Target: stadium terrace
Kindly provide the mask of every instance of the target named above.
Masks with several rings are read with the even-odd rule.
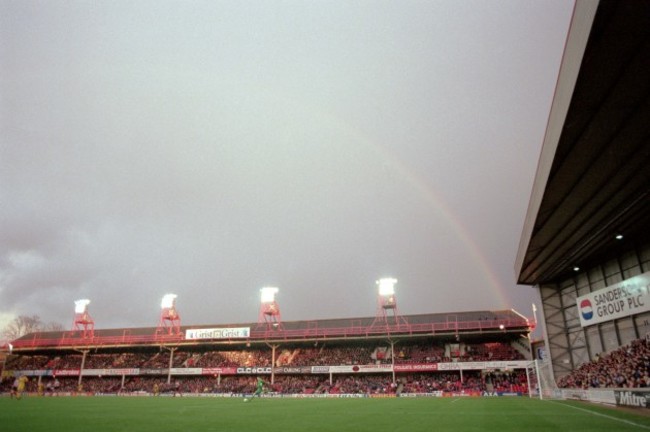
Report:
[[[529,372],[532,356],[529,335],[534,326],[527,319],[513,310],[500,310],[402,316],[399,320],[378,322],[376,317],[306,321],[283,322],[277,326],[267,326],[263,323],[182,327],[179,333],[161,332],[159,328],[96,329],[91,337],[80,330],[60,332],[33,333],[13,341],[13,350],[5,363],[3,391],[16,376],[32,377],[28,385],[32,392],[74,394],[217,394],[240,395],[251,392],[251,380],[256,376],[266,376],[271,394],[331,395],[336,394],[413,395],[424,394],[441,396],[447,394],[480,395],[486,393],[527,394],[531,386]]]

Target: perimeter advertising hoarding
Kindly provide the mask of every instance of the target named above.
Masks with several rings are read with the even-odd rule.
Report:
[[[24,375],[25,376],[64,376],[79,376],[80,370],[76,369],[72,370],[54,370],[49,369],[45,370],[16,370],[12,371],[8,370],[3,371],[2,376],[14,376],[16,377]]]
[[[233,367],[216,367],[214,368],[202,368],[202,375],[235,375],[237,372],[237,368]]]
[[[409,372],[430,371],[434,371],[438,370],[438,363],[432,364],[394,364],[394,372]]]
[[[110,376],[133,375],[141,375],[140,369],[136,368],[124,368],[120,369],[86,369],[82,370],[82,376]],[[62,374],[57,373],[58,376]]]
[[[644,312],[650,311],[650,271],[639,275],[602,289],[576,298],[580,322],[582,327],[588,326]]]
[[[250,338],[250,327],[240,327],[238,328],[217,328],[195,329],[190,329],[186,330],[185,340],[212,339],[222,339],[245,338]]]
[[[463,362],[441,363],[437,363],[437,370],[497,370],[503,370],[524,369],[532,362],[523,360],[519,360],[517,361],[501,361],[479,362]]]
[[[268,367],[223,367],[201,368],[148,368],[94,369],[82,369],[81,374],[85,376],[110,376],[133,375],[165,375],[170,374],[175,376],[182,375],[244,375],[269,374],[273,373],[280,374],[331,374],[379,373],[398,372],[419,372],[453,370],[493,370],[497,369],[504,370],[523,369],[530,365],[530,361],[494,361],[490,362],[469,362],[418,364],[397,364],[393,366],[389,364],[316,366],[310,366],[292,367],[288,366],[272,368]],[[80,371],[76,370],[4,370],[2,376],[78,376]]]
[[[168,369],[158,368],[144,368],[139,370],[139,375],[163,375],[168,373]]]
[[[273,369],[273,373],[278,374],[307,374],[311,373],[313,367],[309,366],[295,367],[288,367],[284,366],[286,367],[277,367]]]
[[[392,372],[392,365],[348,365],[342,366],[329,366],[329,373],[371,373],[388,372]]]
[[[236,369],[237,374],[250,374],[254,375],[261,374],[271,374],[272,372],[272,368],[270,367],[240,367]]]
[[[168,371],[170,371],[171,375],[201,375],[202,373],[202,368],[172,368]]]
[[[645,391],[627,390],[625,391],[615,391],[614,393],[617,406],[624,406],[640,408],[650,408],[650,392]]]
[[[52,370],[53,376],[78,376],[80,372],[79,370]]]

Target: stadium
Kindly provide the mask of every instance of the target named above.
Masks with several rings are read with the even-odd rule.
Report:
[[[182,300],[171,294],[162,299],[159,323],[146,328],[96,329],[88,299],[77,302],[70,331],[30,333],[3,346],[0,422],[26,430],[84,430],[90,422],[95,430],[152,430],[172,424],[182,430],[471,430],[649,430],[650,384],[650,150],[650,2],[576,1],[514,270],[518,283],[540,291],[540,316],[527,317],[514,310],[453,311],[420,315],[401,314],[398,308],[399,293],[394,279],[378,281],[376,316],[300,321],[282,320],[279,290],[263,288],[257,320],[243,317],[240,323],[191,326],[182,324]],[[22,405],[9,398],[15,379],[27,377]],[[543,330],[542,340],[530,340],[536,327]],[[257,377],[265,384],[255,399]],[[24,421],[32,417],[42,418],[33,424]]]
[[[377,317],[299,322],[284,322],[278,320],[280,308],[277,301],[261,305],[261,315],[270,319],[224,327],[183,327],[165,326],[137,329],[90,330],[81,329],[73,332],[32,334],[13,342],[13,355],[4,366],[9,375],[35,377],[27,388],[33,392],[46,389],[69,395],[76,393],[128,393],[153,394],[155,385],[162,394],[223,394],[239,396],[253,393],[249,377],[262,375],[271,394],[392,396],[426,394],[528,393],[525,356],[531,357],[528,336],[531,325],[526,318],[512,311],[487,311],[409,316],[379,314]],[[395,294],[389,305],[380,306],[381,311],[396,311]],[[164,308],[160,322],[166,322],[170,309]],[[430,374],[434,371],[445,371],[438,376]],[[85,325],[90,321],[86,312]]]

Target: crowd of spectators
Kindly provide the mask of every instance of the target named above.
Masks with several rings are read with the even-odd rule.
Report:
[[[289,366],[337,365],[347,365],[370,364],[378,363],[374,355],[375,349],[364,347],[331,347],[321,346],[323,347],[303,348],[298,348],[284,354],[281,358],[284,365]]]
[[[462,377],[457,373],[445,373],[410,375],[401,380],[403,393],[427,393],[436,391],[451,392],[498,392],[527,393],[528,389],[527,377],[524,370],[517,370],[508,372],[492,372],[487,374],[483,374],[479,371],[464,371]]]
[[[30,377],[26,390],[35,392],[46,387],[48,392],[135,393],[252,393],[256,387],[253,376],[230,376],[204,375],[172,376],[168,384],[165,373],[155,374],[155,370],[165,371],[170,365],[175,368],[261,367],[272,367],[272,350],[266,347],[256,349],[248,347],[242,350],[203,351],[199,350],[166,349],[118,353],[87,352],[85,359],[81,353],[61,353],[54,356],[34,355],[16,355],[8,357],[5,370],[38,370],[61,371],[57,376]],[[285,347],[277,352],[275,367],[304,367],[311,366],[387,364],[416,364],[485,359],[500,359],[504,356],[515,356],[515,350],[504,344],[463,345],[459,353],[452,353],[449,346],[432,343],[414,343],[396,346],[394,360],[390,347],[385,345],[337,346],[322,345]],[[488,376],[488,382],[478,373],[466,372],[462,380],[460,375],[455,372],[417,375],[402,374],[395,383],[390,374],[335,375],[331,383],[328,375],[276,375],[269,391],[281,393],[303,394],[318,393],[406,393],[436,391],[477,391],[489,388],[512,389],[513,382]],[[80,384],[78,374],[66,374],[62,371],[82,369],[82,363],[84,369],[98,370],[121,369],[149,369],[149,375],[89,375],[83,376]],[[6,378],[0,386],[2,392],[10,389],[12,378]]]
[[[558,381],[558,388],[579,388],[583,389],[596,388],[635,388],[650,387],[650,346],[645,339],[638,339],[629,344],[604,355],[599,356],[593,361],[584,364]]]
[[[460,392],[467,391],[526,392],[527,385],[525,371],[520,371],[482,374],[478,371],[464,371],[462,377],[458,372],[413,374],[400,374],[394,384],[390,374],[335,375],[331,383],[327,375],[276,375],[269,391],[281,393],[418,393],[436,391]],[[253,376],[174,376],[168,384],[166,376],[127,376],[83,376],[80,389],[78,376],[42,377],[40,385],[37,377],[32,377],[27,384],[27,391],[68,392],[117,393],[121,392],[174,393],[253,393],[255,384]],[[244,367],[268,367],[272,365],[271,349],[246,349],[227,351],[200,351],[166,350],[130,353],[88,353],[84,365],[84,369],[121,369],[125,368],[166,369],[172,357],[172,368]],[[638,340],[585,364],[557,382],[560,388],[627,388],[650,387],[650,344],[644,340]],[[391,350],[385,346],[328,347],[318,346],[285,348],[277,352],[276,366],[357,365],[391,363]],[[465,344],[456,353],[449,346],[419,343],[395,347],[395,364],[419,364],[454,361],[516,360],[523,357],[511,345],[500,343]],[[5,365],[5,370],[77,370],[81,368],[82,356],[79,352],[53,356],[35,355],[10,356]],[[0,390],[7,391],[11,385],[12,378],[5,378],[0,386]]]
[[[481,344],[470,344],[465,346],[464,352],[460,355],[461,361],[495,361],[518,360],[523,360],[524,356],[509,344],[499,343],[485,343]]]
[[[209,351],[161,350],[131,353],[88,353],[85,359],[84,369],[130,368],[161,369],[169,367],[172,354],[171,366],[175,368],[211,367],[272,367],[272,351],[266,347],[261,349],[251,349],[224,351]],[[387,346],[323,346],[285,348],[277,353],[275,366],[310,366],[388,364],[393,362],[391,349]],[[412,344],[395,347],[395,363],[401,364],[416,363],[430,363],[460,361],[513,360],[522,358],[522,355],[509,345],[500,343],[463,345],[461,349],[453,351],[444,345],[430,344]],[[77,370],[81,368],[82,355],[78,353],[56,355],[55,357],[39,356],[12,356],[7,362],[5,370]]]
[[[400,374],[394,383],[390,374],[335,375],[331,383],[328,375],[277,375],[271,383],[271,376],[263,376],[269,392],[283,394],[396,394],[443,392],[481,392],[485,391],[526,393],[527,389],[525,371],[483,374],[479,371],[464,371],[463,376],[458,372],[410,374]],[[44,395],[62,393],[125,394],[181,394],[194,393],[252,394],[255,390],[256,377],[251,375],[221,376],[189,376],[171,377],[169,384],[166,376],[91,376],[83,377],[79,385],[79,377],[41,377],[41,384]],[[31,377],[27,384],[27,392],[39,392],[39,381],[37,377]],[[7,378],[0,386],[0,391],[7,392],[13,380]]]
[[[445,355],[445,347],[440,345],[424,344],[415,344],[397,348],[396,353],[395,363],[402,364],[421,363],[430,363],[447,362],[451,361],[450,357]]]

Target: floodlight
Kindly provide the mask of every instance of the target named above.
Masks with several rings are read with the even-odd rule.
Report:
[[[161,303],[161,311],[159,324],[156,332],[169,335],[180,335],[180,316],[175,306],[176,294],[168,293],[163,296]]]
[[[13,345],[10,343],[8,343],[9,353],[11,354],[13,351]]]
[[[260,289],[261,295],[261,302],[264,303],[273,303],[275,300],[275,294],[277,294],[279,290],[277,287],[264,287]]]
[[[281,317],[280,308],[274,297],[280,290],[276,287],[267,287],[260,288],[261,300],[258,322],[258,327],[265,327],[267,331],[274,330],[279,330],[282,328],[281,323]]]
[[[379,287],[379,296],[390,296],[395,294],[394,286],[397,280],[393,278],[382,278],[376,282]]]
[[[88,312],[87,307],[91,300],[85,299],[81,299],[74,302],[75,304],[75,314],[73,322],[72,331],[81,331],[84,338],[94,336],[94,322],[92,318]]]
[[[80,314],[84,314],[87,310],[87,306],[90,302],[90,300],[86,299],[81,299],[74,302],[75,304],[75,313]]]
[[[178,296],[174,294],[167,294],[163,296],[161,303],[161,308],[165,309],[166,308],[173,308],[174,306],[175,300]]]
[[[408,323],[405,318],[400,316],[397,310],[397,302],[394,285],[398,282],[395,278],[388,277],[386,278],[382,278],[376,281],[378,287],[377,310],[377,314],[371,328],[378,324],[387,329],[383,331],[390,332],[394,330],[401,331],[401,326],[404,325],[408,327]],[[391,313],[393,319],[389,320],[389,313]]]

